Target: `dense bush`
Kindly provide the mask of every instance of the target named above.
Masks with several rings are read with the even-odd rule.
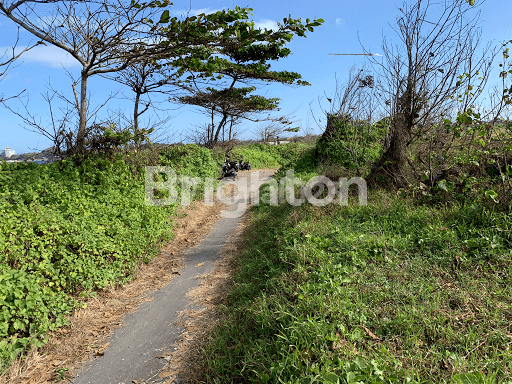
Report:
[[[211,151],[209,149],[193,144],[188,145],[177,145],[164,148],[160,150],[159,164],[171,166],[175,169],[178,174],[192,176],[197,176],[202,178],[207,177],[217,177],[220,173],[220,169],[212,157]]]
[[[140,262],[147,262],[156,254],[159,244],[171,238],[175,205],[157,207],[144,205],[144,165],[155,165],[153,157],[144,151],[138,154],[119,155],[113,161],[103,157],[87,158],[78,167],[71,159],[44,165],[33,163],[1,163],[0,168],[0,209],[2,216],[0,229],[0,369],[31,344],[41,344],[45,333],[66,323],[66,316],[78,305],[77,296],[89,295],[92,291],[128,281]],[[218,170],[208,150],[191,145],[170,147],[159,150],[160,164],[171,166],[180,174],[195,176],[217,176]],[[136,173],[133,164],[140,164]],[[139,162],[133,157],[141,157]]]
[[[312,145],[304,143],[289,143],[281,145],[272,145],[257,143],[258,144],[242,145],[234,148],[231,152],[233,159],[239,161],[240,155],[244,155],[244,161],[247,161],[251,163],[253,169],[276,168],[282,167],[291,162],[295,162],[307,151],[313,147]]]
[[[378,159],[381,151],[387,124],[386,120],[384,119],[372,125],[365,122],[359,122],[353,121],[334,115],[329,115],[326,130],[317,143],[317,154],[324,162],[335,163],[340,165],[348,169],[365,168]]]
[[[280,156],[273,146],[266,144],[257,143],[257,144],[244,145],[236,147],[231,151],[232,160],[239,161],[241,155],[244,155],[244,161],[250,162],[253,169],[278,168],[280,166],[279,162]]]

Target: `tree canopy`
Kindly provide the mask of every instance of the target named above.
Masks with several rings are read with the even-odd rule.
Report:
[[[65,0],[0,0],[0,13],[40,39],[41,43],[49,43],[67,52],[81,64],[80,78],[71,80],[74,98],[66,99],[77,113],[79,121],[77,127],[67,128],[58,134],[73,137],[72,148],[68,148],[69,153],[79,153],[84,150],[88,123],[92,116],[87,98],[88,78],[97,75],[119,78],[116,73],[143,65],[164,69],[171,77],[159,79],[155,86],[172,83],[193,96],[181,100],[200,102],[207,95],[218,102],[222,97],[224,106],[228,100],[237,114],[241,105],[254,111],[262,110],[262,104],[273,110],[277,105],[275,100],[248,94],[254,91],[251,81],[276,82],[291,85],[309,85],[298,73],[289,71],[273,71],[269,62],[287,57],[291,52],[285,45],[295,36],[304,37],[322,23],[322,19],[303,21],[286,16],[276,30],[258,29],[250,19],[252,8],[238,7],[217,12],[182,18],[170,17],[169,6],[173,5],[167,0],[153,0],[149,2],[117,0],[113,2],[106,0],[85,3]],[[50,9],[51,17],[42,17],[38,10],[42,5]],[[133,113],[135,119],[146,110],[139,111],[137,102]],[[149,89],[146,83],[135,92],[141,94]],[[237,82],[245,83],[243,87],[234,88]]]
[[[164,12],[160,21],[169,25],[165,27],[154,27],[162,38],[162,44],[170,47],[179,45],[183,39],[194,43],[187,46],[174,49],[171,55],[158,57],[160,65],[177,68],[178,81],[192,94],[176,98],[179,102],[206,108],[209,112],[220,115],[221,119],[215,129],[215,134],[211,135],[213,144],[217,142],[221,130],[230,118],[246,118],[254,113],[278,109],[278,99],[249,94],[256,90],[255,86],[235,87],[237,83],[252,85],[256,82],[271,82],[292,85],[309,85],[299,73],[288,71],[273,71],[269,62],[290,56],[291,50],[285,46],[294,36],[305,37],[307,32],[313,32],[315,27],[323,24],[323,19],[308,20],[304,24],[300,19],[284,18],[282,23],[278,23],[278,30],[261,29],[255,28],[254,22],[249,20],[252,9],[236,7],[231,10],[224,10],[208,15],[202,14],[181,20],[174,18],[167,20],[168,13]]]

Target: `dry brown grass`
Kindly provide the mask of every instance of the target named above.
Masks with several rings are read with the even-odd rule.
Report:
[[[207,274],[198,276],[201,281],[199,286],[189,291],[187,295],[191,300],[190,306],[196,309],[188,309],[180,313],[178,324],[184,327],[179,339],[176,343],[168,348],[172,351],[161,356],[169,362],[160,372],[159,377],[169,379],[165,384],[176,383],[175,378],[179,377],[179,383],[206,383],[206,368],[203,356],[204,349],[209,340],[211,332],[222,318],[219,309],[219,305],[224,304],[232,284],[234,275],[236,271],[236,257],[244,248],[245,231],[249,223],[249,216],[247,212],[240,221],[236,229],[228,238],[226,243],[221,250],[221,258],[215,263],[213,271]],[[223,197],[232,197],[237,194],[237,187],[229,184],[222,191]],[[247,177],[249,173],[260,171],[260,177],[266,177],[271,175],[277,170],[273,169],[260,169],[241,173]]]
[[[163,357],[170,362],[160,373],[160,377],[171,377],[165,384],[171,384],[178,375],[180,383],[206,383],[206,368],[203,357],[204,348],[208,342],[212,329],[217,325],[221,318],[218,306],[224,303],[232,283],[236,267],[235,258],[242,250],[244,246],[244,234],[249,222],[249,215],[245,214],[237,227],[221,250],[222,258],[216,262],[212,272],[198,277],[201,281],[200,285],[188,292],[187,296],[191,299],[191,306],[200,309],[188,309],[179,314],[179,324],[185,328],[177,342],[169,348],[172,352],[166,353]]]

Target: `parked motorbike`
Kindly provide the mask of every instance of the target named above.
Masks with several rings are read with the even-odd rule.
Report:
[[[236,173],[239,169],[238,163],[230,161],[230,158],[228,154],[224,163],[222,167],[222,177],[232,177],[236,178]]]
[[[242,170],[251,170],[251,164],[248,162],[244,162],[243,159],[243,155],[242,155],[239,162],[239,169]]]

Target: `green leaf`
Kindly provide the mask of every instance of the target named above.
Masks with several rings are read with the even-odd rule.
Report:
[[[485,384],[485,377],[482,372],[477,372],[475,373],[464,373],[458,374],[453,377],[452,382],[455,384]]]
[[[367,363],[362,358],[358,356],[355,360],[354,363],[361,369],[359,370],[365,371],[368,367]]]
[[[497,199],[498,194],[494,191],[492,190],[488,190],[484,193],[486,197],[492,200],[496,203],[500,202]]]
[[[159,23],[168,23],[169,21],[169,10],[165,10],[162,14],[160,18],[160,19]]]
[[[18,330],[22,330],[26,327],[25,326],[18,318],[17,321],[16,319],[13,325],[14,329]]]
[[[336,375],[332,373],[328,373],[324,375],[324,380],[325,380],[330,383],[332,383],[339,384],[340,382],[339,377]]]
[[[348,372],[347,371],[346,377],[347,383],[351,384],[356,383],[357,383],[357,376],[356,372],[352,371]]]

